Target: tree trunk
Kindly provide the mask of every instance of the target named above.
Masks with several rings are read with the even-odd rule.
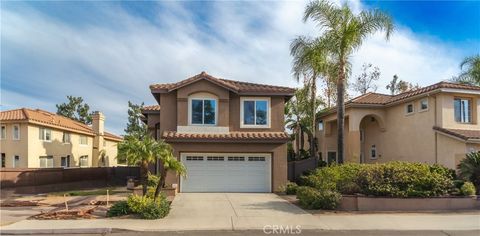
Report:
[[[316,82],[316,75],[314,72],[312,80],[312,89],[311,93],[312,105],[312,123],[310,143],[310,155],[312,158],[316,158],[316,148],[314,144],[314,139],[316,128]]]
[[[300,126],[300,145],[301,149],[299,150],[303,150],[304,148],[304,131]]]
[[[142,192],[143,196],[145,196],[147,192],[147,188],[148,170],[148,162],[144,161],[142,161],[141,166],[141,174]]]
[[[166,179],[166,171],[164,167],[164,165],[162,161],[160,161],[160,179],[157,185],[155,190],[154,199],[156,199],[159,195],[162,188],[164,187]]]
[[[340,60],[339,77],[337,81],[337,138],[337,161],[342,164],[345,159],[344,158],[344,118],[345,106],[344,102],[345,84],[345,61],[342,57]]]
[[[299,124],[298,126],[299,122],[298,120],[297,123],[297,127],[295,128],[296,132],[296,148],[295,159],[297,159],[299,157],[300,153],[300,137],[301,139],[300,134],[301,130]]]

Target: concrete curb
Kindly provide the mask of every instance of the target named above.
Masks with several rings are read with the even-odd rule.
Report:
[[[0,230],[0,234],[3,235],[42,235],[63,234],[108,234],[112,232],[112,228],[80,228],[78,229],[41,229],[19,230]]]

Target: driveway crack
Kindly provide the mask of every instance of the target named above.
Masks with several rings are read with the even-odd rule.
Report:
[[[233,212],[234,212],[236,217],[238,217],[238,215],[228,195],[229,194],[225,194],[226,197],[229,203],[233,210]]]

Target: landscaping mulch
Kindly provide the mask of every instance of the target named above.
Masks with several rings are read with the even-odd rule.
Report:
[[[40,201],[19,201],[15,200],[13,201],[1,202],[0,205],[0,207],[19,207],[34,206],[38,206],[45,205],[47,204],[42,204],[38,202]]]
[[[91,208],[82,209],[70,210],[68,211],[64,210],[47,212],[38,214],[30,217],[29,219],[46,220],[58,220],[79,219],[88,219],[97,218],[91,213],[93,213],[96,207],[89,207]]]

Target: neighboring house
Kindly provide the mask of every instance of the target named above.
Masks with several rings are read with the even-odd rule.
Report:
[[[287,180],[287,142],[289,138],[284,131],[284,106],[286,101],[293,96],[294,89],[283,87],[249,83],[216,78],[203,72],[188,79],[176,83],[151,85],[150,89],[159,105],[145,107],[143,111],[149,128],[157,139],[163,139],[173,147],[175,156],[187,167],[187,177],[177,177],[173,174],[167,175],[167,185],[177,185],[180,192],[270,192],[279,190],[280,186],[285,185]]]
[[[123,138],[104,131],[104,115],[99,112],[95,112],[93,116],[93,125],[89,126],[62,116],[38,109],[21,108],[21,109],[4,111],[0,112],[1,135],[0,139],[1,167],[10,168],[41,168],[64,167],[82,167],[113,166],[117,165],[116,157],[117,155],[117,145]]]
[[[455,168],[466,153],[480,150],[480,87],[445,82],[441,82],[436,84],[412,91],[393,96],[375,93],[368,93],[348,101],[345,106],[345,160],[337,160],[337,119],[336,108],[332,108],[320,115],[317,136],[319,143],[319,151],[323,159],[328,162],[341,162],[345,161],[365,163],[384,162],[396,160],[432,163],[438,163],[450,168]]]

